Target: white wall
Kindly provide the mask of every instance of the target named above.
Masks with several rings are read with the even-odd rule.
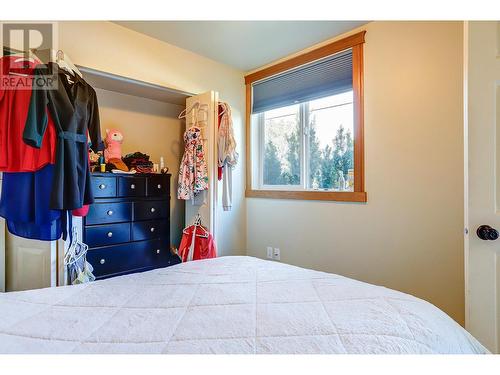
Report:
[[[280,247],[283,262],[340,274],[410,293],[434,303],[462,324],[464,319],[463,208],[463,157],[462,22],[373,22],[366,25],[365,63],[365,163],[367,204],[261,199],[247,199],[247,254],[265,258],[266,246]]]
[[[196,54],[136,32],[110,22],[59,22],[59,48],[63,49],[74,63],[100,70],[194,93],[200,93],[211,90],[218,91],[222,100],[227,101],[232,107],[234,124],[240,157],[240,162],[233,176],[233,209],[230,213],[220,210],[218,251],[220,255],[237,254],[245,254],[246,244],[246,219],[244,193],[244,128],[243,124],[245,105],[245,92],[242,72]]]

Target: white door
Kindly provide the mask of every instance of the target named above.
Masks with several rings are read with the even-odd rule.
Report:
[[[466,84],[466,139],[466,204],[465,208],[467,233],[465,238],[466,308],[466,328],[483,344],[497,354],[500,350],[500,239],[495,241],[496,229],[500,230],[500,22],[466,22],[464,35]],[[486,228],[478,235],[477,231],[484,224],[494,229]]]
[[[55,250],[56,242],[40,241],[21,238],[7,233],[5,242],[6,254],[6,291],[17,291],[42,288],[46,287],[55,286],[55,271],[55,264],[52,264],[53,255],[52,254]]]
[[[56,275],[57,259],[56,261],[57,245],[56,240],[51,242],[30,240],[15,236],[9,233],[4,219],[0,217],[0,292],[11,291],[16,291],[48,287],[57,285]],[[0,173],[0,197],[1,193],[2,173]]]
[[[57,241],[40,241],[30,240],[15,236],[9,233],[4,219],[0,217],[0,292],[25,290],[42,288],[59,285],[64,285],[65,279],[65,271],[63,263],[64,251],[58,251],[58,246],[61,250],[65,248],[65,242],[61,240]],[[81,218],[75,218],[74,225],[80,224],[81,228]],[[0,195],[1,197],[2,174],[0,172]]]
[[[187,111],[186,120],[186,129],[196,123],[202,130],[204,148],[208,170],[209,182],[209,189],[206,193],[206,198],[204,203],[200,205],[193,205],[193,201],[186,201],[185,216],[186,225],[190,225],[199,212],[204,226],[211,232],[215,239],[217,238],[216,223],[217,195],[217,144],[218,118],[218,92],[210,91],[205,93],[193,96],[186,99],[186,107]]]

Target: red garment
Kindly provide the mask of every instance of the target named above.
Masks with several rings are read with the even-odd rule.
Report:
[[[178,252],[183,263],[189,260],[196,260],[213,258],[217,257],[216,245],[212,235],[208,232],[208,237],[202,237],[206,232],[199,226],[192,225],[185,229]],[[193,243],[193,233],[196,233],[194,244]],[[190,257],[190,250],[192,254]]]
[[[72,210],[72,214],[74,216],[84,217],[88,215],[90,205],[85,205],[81,208]]]
[[[55,126],[49,114],[47,128],[40,150],[23,142],[23,133],[30,103],[33,72],[36,63],[24,61],[18,56],[3,56],[0,60],[0,172],[34,172],[49,164],[55,164],[56,138]],[[23,74],[28,76],[13,75],[12,72]],[[23,67],[27,62],[29,67]]]

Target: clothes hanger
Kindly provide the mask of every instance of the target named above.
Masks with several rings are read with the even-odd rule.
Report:
[[[201,228],[203,232],[203,235],[197,235],[198,237],[202,237],[206,238],[209,236],[209,232],[206,229],[202,224],[201,214],[200,216],[199,212],[196,217],[195,225]]]
[[[88,249],[88,245],[80,242],[78,237],[78,233],[75,226],[72,229],[73,235],[72,237],[73,239],[68,249],[64,258],[64,263],[66,266],[74,263],[78,261],[81,257],[85,255]]]
[[[78,68],[74,65],[69,57],[61,50],[45,49],[41,50],[32,50],[46,57],[45,62],[52,62],[57,64],[61,71],[66,74],[69,73],[72,77],[83,78],[83,75]]]
[[[203,140],[207,140],[204,134],[204,130],[206,127],[206,125],[208,117],[208,111],[209,105],[207,104],[200,104],[193,117],[193,126],[189,127],[191,128],[195,127],[201,130]],[[201,121],[199,118],[201,112],[202,113],[202,117]]]
[[[82,73],[77,68],[64,53],[62,50],[57,50],[55,58],[56,56],[55,61],[59,66],[61,68],[66,71],[70,73],[75,77],[77,75],[81,78],[83,77]]]
[[[203,237],[208,237],[209,232],[206,229],[201,223],[201,218],[200,221],[196,221],[192,224],[188,226],[182,230],[182,233],[187,234],[188,234],[188,229],[194,226],[195,227],[199,227],[202,229],[203,233]],[[200,237],[200,235],[196,234],[197,237]]]
[[[178,119],[182,119],[187,117],[187,116],[195,107],[199,107],[200,103],[201,102],[197,101],[190,106],[192,107],[186,108],[178,115]]]
[[[191,105],[191,107],[185,109],[179,114],[178,118],[181,119],[186,118],[189,113],[191,113],[191,120],[190,124],[193,124],[188,128],[190,129],[196,126],[197,122],[197,110],[195,113],[195,108],[198,110],[200,106],[200,103],[201,102],[197,101]]]
[[[207,238],[209,237],[209,233],[206,229],[202,224],[201,214],[197,214],[194,219],[193,224],[190,225],[183,230],[183,234],[188,234],[188,229],[194,226],[194,230],[192,230],[196,233],[196,237]],[[198,234],[197,227],[201,229],[203,233],[202,234]]]
[[[199,228],[204,232],[201,234],[199,234],[197,229],[196,231],[196,237],[203,238],[208,238],[209,236],[208,231],[202,226],[195,226],[195,228]],[[183,229],[183,234],[190,234],[187,231],[187,227],[184,231]]]
[[[223,116],[222,115],[227,112],[227,104],[224,102],[218,102],[218,105],[222,107],[223,109],[223,111],[218,113],[219,116]]]
[[[13,52],[15,51],[15,53],[10,54],[7,56],[14,57],[18,57],[14,62],[28,61],[32,63],[36,62],[40,64],[41,60],[31,49],[26,51],[16,50],[12,50]]]
[[[20,52],[12,55],[8,55],[14,57],[18,56],[20,57],[13,61],[16,63],[21,62],[37,63],[41,63],[41,60],[30,50],[26,52],[28,53],[22,52]],[[13,71],[9,71],[9,74],[18,76],[27,77],[30,75],[18,72]]]
[[[190,124],[193,124],[188,128],[190,129],[194,127],[196,127],[202,129],[198,125],[199,120],[198,122],[199,111],[203,111],[204,114],[208,113],[208,109],[209,105],[207,104],[202,104],[198,101],[194,102],[189,108],[184,109],[178,116],[178,119],[182,119],[187,117],[190,112],[191,114],[191,120]],[[207,120],[201,120],[204,122]],[[205,118],[205,115],[202,117]]]
[[[57,50],[55,58],[55,62],[59,67],[65,74],[73,79],[73,81],[77,78],[77,74],[80,78],[82,77],[82,73],[79,71],[77,67],[72,64],[72,63],[67,61],[68,57],[64,56],[64,52],[61,50]],[[51,60],[54,61],[54,59]]]
[[[22,57],[19,58],[14,61],[15,62],[27,61],[33,63],[37,62],[33,56],[32,52],[30,51],[29,50],[28,55],[30,57],[26,57],[23,53]],[[40,62],[39,60],[38,62]]]
[[[44,49],[39,50],[35,49],[29,49],[29,56],[35,60],[33,61],[41,64],[45,64],[49,62],[53,62],[57,64],[65,73],[69,73],[74,77],[78,76],[83,79],[83,75],[78,68],[74,65],[69,57],[65,55],[62,50]],[[44,59],[43,59],[38,56],[44,56]],[[22,60],[16,60],[17,62]]]

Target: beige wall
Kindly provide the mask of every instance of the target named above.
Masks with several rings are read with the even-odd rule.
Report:
[[[59,48],[64,50],[74,63],[100,70],[194,93],[200,93],[211,90],[218,91],[221,99],[228,102],[232,107],[233,118],[240,157],[240,163],[233,175],[233,210],[229,212],[220,211],[218,219],[219,227],[218,249],[220,255],[245,254],[246,244],[246,219],[244,193],[244,130],[243,123],[245,104],[243,72],[237,70],[196,54],[125,28],[110,22],[59,22]],[[149,103],[145,107],[154,108],[154,114],[148,115],[144,109],[137,116],[147,116],[151,122],[149,128],[155,127],[155,132],[144,138],[141,131],[144,124],[134,122],[138,117],[115,100],[113,105],[108,105],[111,99],[105,99],[101,92],[101,96],[106,102],[104,115],[105,125],[115,122],[125,124],[127,131],[125,147],[144,149],[150,146],[152,155],[167,149],[175,160],[177,150],[168,150],[173,145],[171,140],[162,141],[163,137],[168,137],[174,133],[179,135],[178,124],[166,118],[172,115],[161,114],[162,110],[157,104]],[[156,147],[148,143],[145,139],[151,139],[158,134]],[[145,141],[144,147],[135,135],[139,134]],[[166,131],[162,126],[174,126]],[[131,143],[134,137],[138,143]],[[157,129],[152,123],[160,125]],[[126,120],[126,116],[130,116],[130,121]],[[117,115],[121,120],[115,120]],[[138,110],[136,103],[133,107]]]
[[[464,319],[463,209],[462,22],[373,22],[366,25],[365,64],[365,139],[367,204],[256,199],[247,199],[247,246],[249,255],[265,257],[266,246],[280,247],[283,262],[340,274],[410,293],[434,303],[462,324]]]

